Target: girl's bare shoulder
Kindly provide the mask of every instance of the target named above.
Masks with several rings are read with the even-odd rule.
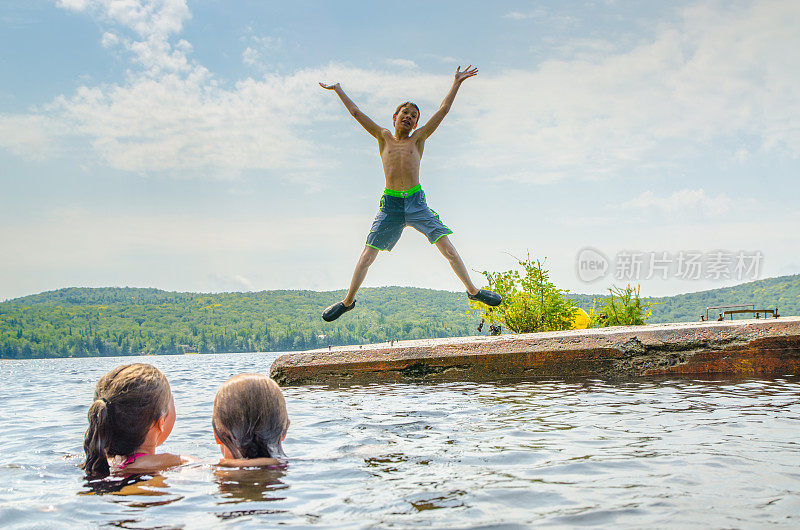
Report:
[[[111,466],[112,472],[117,473],[143,473],[162,470],[174,467],[194,461],[191,457],[166,453],[161,453],[153,455],[144,455],[139,457],[133,462],[123,467],[117,462],[113,462]]]
[[[222,459],[216,466],[233,468],[238,467],[261,467],[272,466],[281,464],[280,460],[273,458],[268,458],[245,459]]]

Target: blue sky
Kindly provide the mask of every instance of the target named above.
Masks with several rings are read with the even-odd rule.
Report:
[[[159,0],[62,0],[54,2],[9,0],[0,7],[0,300],[67,286],[142,286],[195,291],[345,288],[377,207],[383,181],[376,145],[332,95],[315,84],[339,81],[364,112],[388,127],[396,104],[409,99],[420,103],[423,121],[439,106],[457,65],[476,64],[481,74],[463,85],[449,116],[427,143],[420,176],[429,202],[456,233],[451,238],[472,270],[503,270],[515,265],[511,255],[545,257],[556,283],[575,292],[596,293],[630,278],[614,275],[625,255],[636,254],[645,262],[666,252],[673,268],[668,274],[638,277],[644,294],[665,295],[739,283],[735,274],[678,275],[677,257],[689,253],[760,256],[757,277],[800,273],[800,213],[796,207],[800,183],[800,4],[793,1],[677,2],[406,2],[403,8],[376,2],[243,2]],[[456,290],[461,287],[440,255],[418,234],[408,229],[393,252],[381,254],[364,285],[407,285]],[[608,274],[590,283],[576,271],[576,255],[589,246],[609,260]]]

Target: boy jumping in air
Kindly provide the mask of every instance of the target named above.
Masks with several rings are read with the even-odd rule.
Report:
[[[494,292],[476,288],[472,282],[464,264],[448,236],[453,233],[426,204],[425,196],[419,182],[419,169],[425,141],[437,128],[448,112],[463,81],[478,74],[478,70],[470,65],[463,72],[458,66],[452,87],[440,107],[427,123],[415,130],[419,116],[419,108],[412,102],[401,103],[393,116],[394,133],[376,124],[353,103],[338,83],[330,85],[319,83],[322,88],[334,91],[350,113],[367,132],[377,140],[386,180],[386,188],[380,202],[380,210],[373,223],[367,238],[366,245],[357,263],[348,292],[343,300],[325,309],[322,316],[325,321],[333,321],[355,306],[355,296],[379,250],[390,251],[398,241],[405,226],[411,226],[426,236],[431,244],[435,244],[466,288],[470,299],[496,306],[502,302],[502,298]]]

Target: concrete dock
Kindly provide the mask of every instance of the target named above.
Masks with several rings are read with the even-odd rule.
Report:
[[[632,377],[674,375],[704,376],[729,375],[752,377],[800,374],[800,317],[778,318],[615,327],[513,335],[467,337],[419,340],[328,348],[282,355],[272,364],[271,375],[280,385],[291,385],[431,381],[476,381],[580,377]]]

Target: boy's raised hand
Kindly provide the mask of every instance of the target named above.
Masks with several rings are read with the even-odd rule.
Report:
[[[368,133],[380,141],[378,143],[383,142],[382,135],[383,129],[373,122],[367,115],[360,111],[355,104],[345,93],[338,82],[334,84],[327,84],[320,82],[319,84],[323,89],[332,90],[336,93],[346,108],[359,124],[366,129]]]
[[[459,83],[463,82],[467,78],[477,75],[478,69],[473,67],[470,65],[462,71],[459,65],[455,74],[455,81]]]

